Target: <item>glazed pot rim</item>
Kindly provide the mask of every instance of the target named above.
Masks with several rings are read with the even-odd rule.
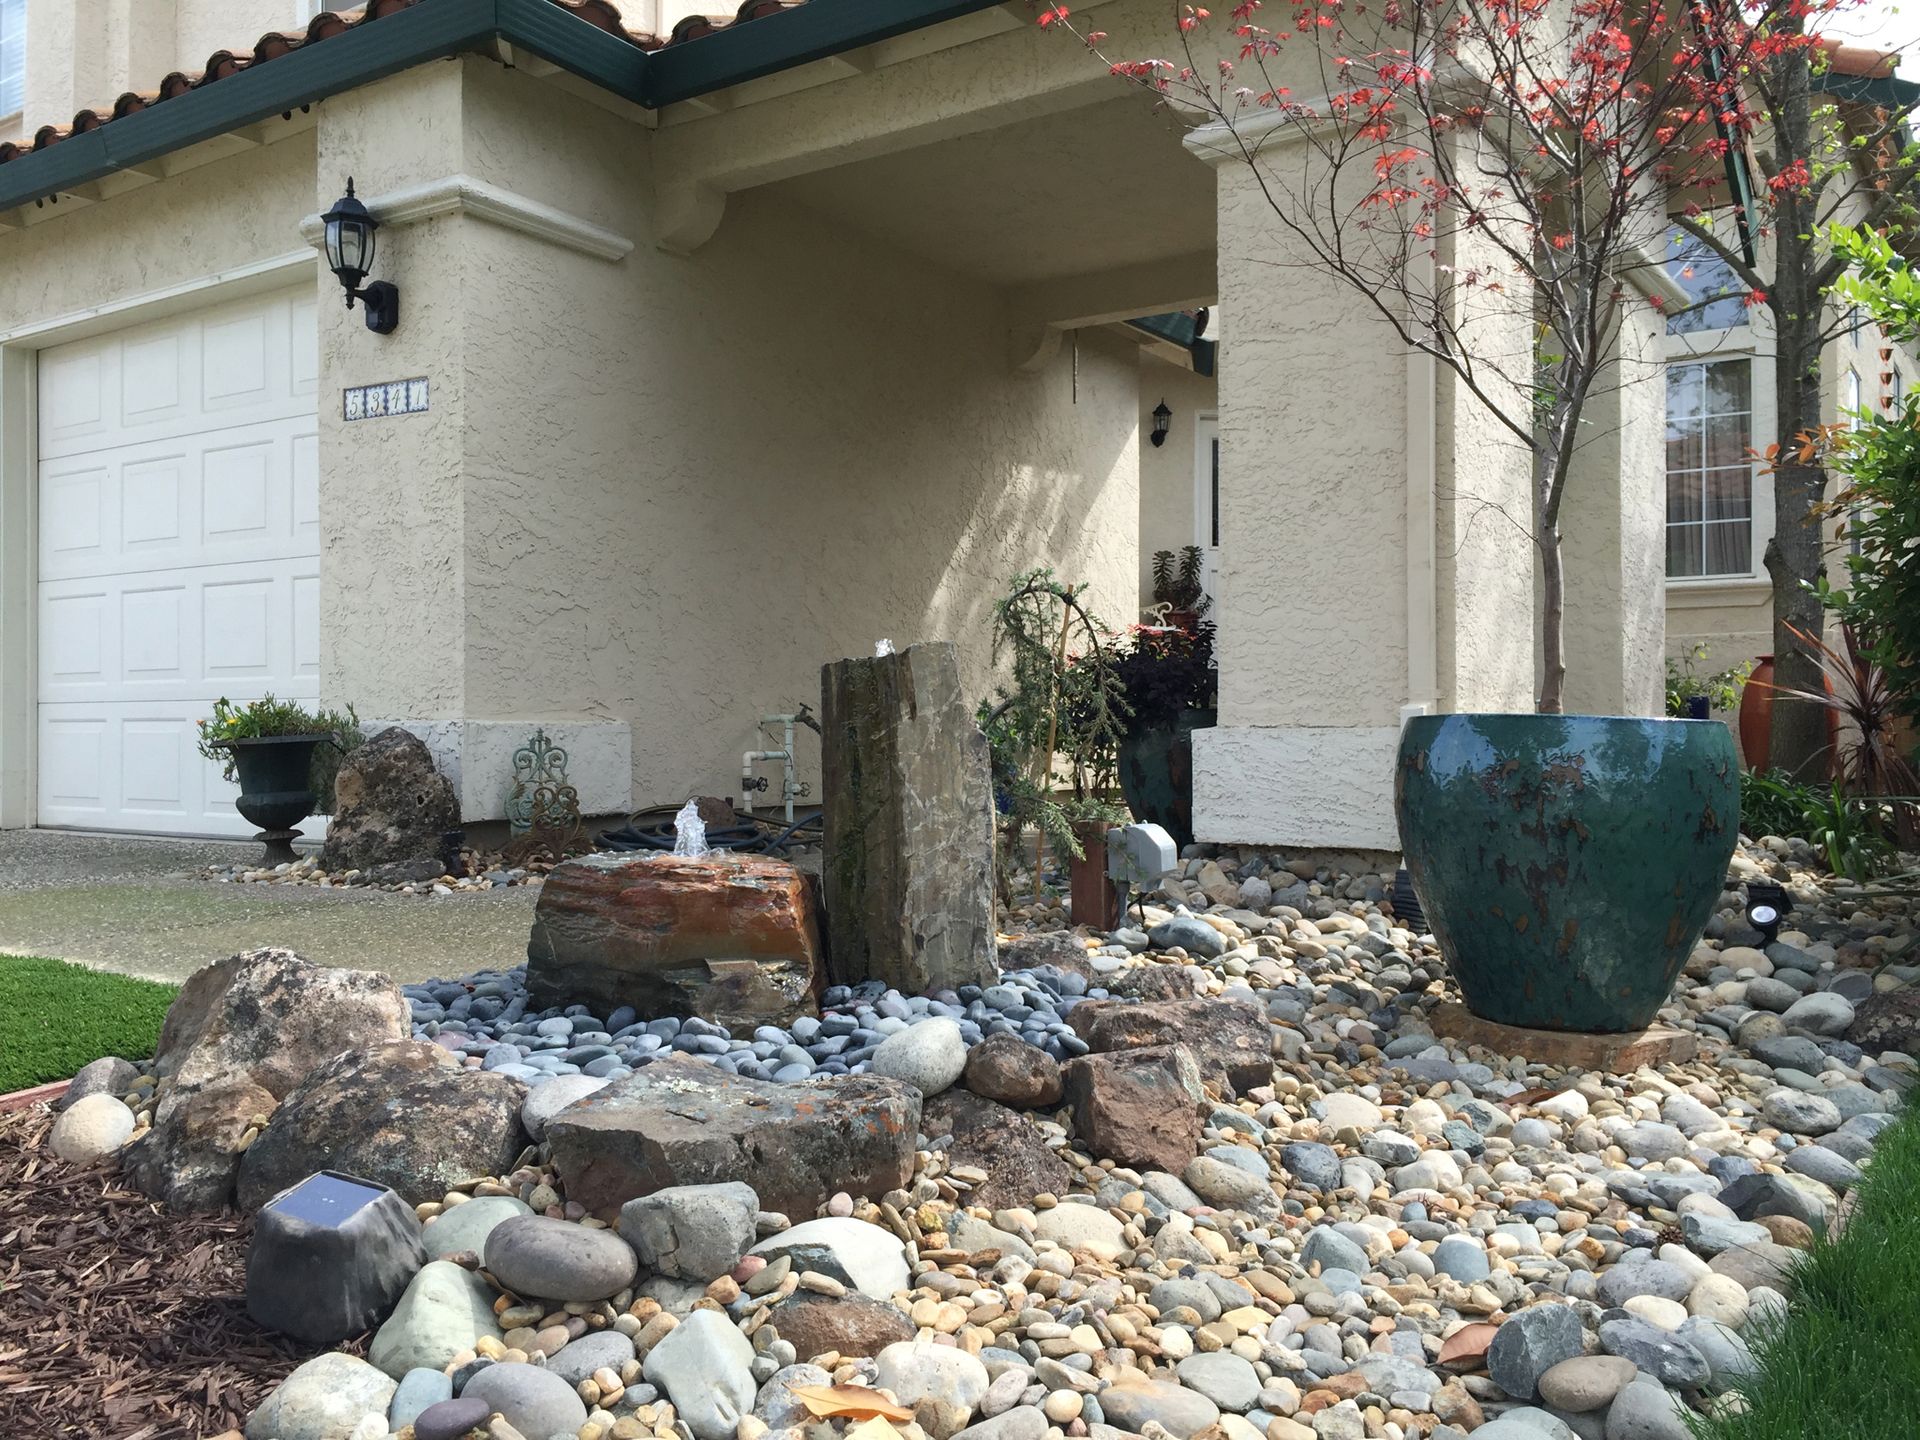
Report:
[[[1582,713],[1543,714],[1531,711],[1440,711],[1422,715],[1409,716],[1404,723],[1409,726],[1422,722],[1453,719],[1526,720],[1561,722],[1576,721],[1597,723],[1644,725],[1652,724],[1699,725],[1721,725],[1724,729],[1726,722],[1712,717],[1703,720],[1690,717],[1614,715]]]

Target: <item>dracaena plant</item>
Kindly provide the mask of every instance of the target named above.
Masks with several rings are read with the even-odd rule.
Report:
[[[1341,0],[1242,1],[1220,12],[1177,4],[1164,36],[1114,38],[1078,22],[1067,4],[1047,4],[1038,19],[1049,30],[1078,36],[1119,81],[1154,92],[1180,117],[1211,129],[1209,144],[1247,166],[1272,222],[1297,258],[1348,287],[1406,347],[1434,359],[1528,459],[1530,507],[1474,494],[1469,480],[1449,499],[1521,533],[1535,549],[1540,580],[1540,711],[1562,711],[1566,677],[1563,529],[1576,452],[1594,438],[1593,403],[1624,383],[1617,343],[1632,309],[1691,303],[1664,275],[1675,209],[1703,216],[1728,199],[1728,158],[1746,155],[1759,115],[1747,92],[1774,67],[1815,48],[1808,24],[1860,0],[1771,0],[1745,5],[1689,0],[1392,0],[1370,5]],[[1795,198],[1817,178],[1790,168],[1762,192],[1768,205]],[[1159,56],[1120,48],[1168,44]]]

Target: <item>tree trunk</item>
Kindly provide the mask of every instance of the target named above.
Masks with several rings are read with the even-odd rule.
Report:
[[[1542,681],[1536,709],[1539,714],[1564,714],[1564,694],[1566,671],[1564,644],[1565,575],[1561,536],[1556,524],[1542,528],[1540,542],[1542,585]]]
[[[1796,463],[1801,435],[1822,423],[1821,344],[1823,301],[1815,278],[1820,263],[1809,199],[1791,188],[1778,196],[1775,235],[1777,255],[1773,289],[1767,300],[1776,329],[1776,405],[1775,530],[1764,557],[1771,583],[1776,688],[1818,692],[1822,689],[1819,667],[1803,652],[1788,626],[1818,636],[1822,629],[1822,606],[1809,588],[1822,570],[1823,535],[1816,510],[1827,488],[1824,467]],[[1803,780],[1820,781],[1829,773],[1828,732],[1824,709],[1816,703],[1775,695],[1769,757],[1747,757],[1749,765],[1783,768]],[[1813,164],[1809,58],[1805,49],[1790,46],[1772,61],[1780,105],[1776,142],[1779,166],[1783,169],[1797,159]]]

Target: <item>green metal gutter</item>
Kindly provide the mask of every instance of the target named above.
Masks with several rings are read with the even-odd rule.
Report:
[[[415,66],[506,41],[638,105],[657,108],[986,8],[999,0],[817,0],[650,53],[546,0],[425,0],[237,73],[0,165],[0,213],[35,202]]]
[[[1894,77],[1875,78],[1836,74],[1829,71],[1812,76],[1812,90],[1842,99],[1875,105],[1896,111],[1920,106],[1920,83]]]
[[[661,50],[649,57],[642,104],[654,109],[995,6],[1002,0],[809,0],[804,4]]]

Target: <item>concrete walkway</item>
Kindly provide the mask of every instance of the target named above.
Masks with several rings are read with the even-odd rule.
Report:
[[[178,981],[205,964],[245,949],[268,945],[290,946],[314,962],[383,970],[404,981],[451,975],[523,961],[537,890],[521,888],[440,897],[288,886],[223,884],[192,878],[200,867],[255,858],[260,848],[252,843],[159,840],[50,831],[0,831],[0,952],[49,956],[142,977]]]

